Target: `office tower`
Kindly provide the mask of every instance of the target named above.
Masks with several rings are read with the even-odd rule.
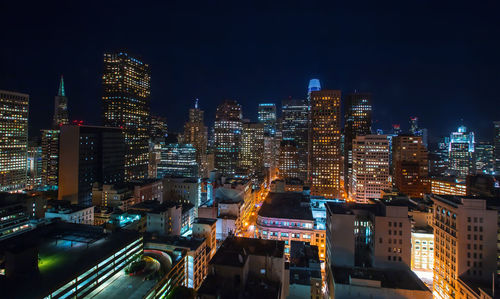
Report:
[[[166,118],[164,117],[159,116],[151,115],[150,130],[149,135],[150,133],[150,138],[155,141],[164,141],[165,138],[168,134],[168,128]]]
[[[321,89],[321,85],[319,79],[310,79],[308,87],[308,94],[307,92],[308,98],[309,103],[310,101],[311,92],[316,91],[320,91]]]
[[[157,166],[157,178],[163,178],[169,175],[173,176],[192,177],[197,177],[199,170],[198,164],[196,161],[196,149],[190,144],[171,143],[161,145],[160,156],[161,156],[159,164]]]
[[[42,156],[42,184],[45,188],[52,189],[57,189],[58,184],[59,166],[59,144],[60,130],[41,130]]]
[[[200,168],[200,176],[204,177],[208,177],[207,157],[208,135],[207,128],[204,124],[204,110],[199,109],[198,102],[197,98],[195,103],[194,108],[189,109],[189,120],[184,126],[184,143],[192,144],[196,150],[196,160]]]
[[[495,121],[494,124],[494,138],[493,142],[494,148],[495,170],[495,174],[500,174],[500,121]]]
[[[321,91],[311,91],[310,137],[311,141],[310,146],[311,172],[312,185],[311,194],[331,198],[338,198],[342,197],[340,185],[340,165],[341,161],[340,144],[341,131],[340,118],[340,102],[341,94],[340,90],[323,90]]]
[[[279,159],[278,168],[280,177],[286,180],[287,179],[300,178],[301,173],[301,169],[299,167],[300,161],[299,156],[299,152],[298,148],[296,144],[293,140],[283,140],[280,144]]]
[[[430,172],[431,176],[437,177],[441,177],[447,175],[448,171],[448,162],[449,155],[448,151],[449,143],[449,137],[445,137],[440,139],[438,143],[436,148],[431,152],[429,156],[430,168]]]
[[[287,99],[282,102],[282,137],[284,142],[289,140],[294,142],[298,153],[298,163],[297,168],[298,172],[298,176],[302,181],[306,181],[307,177],[308,151],[308,127],[309,107],[306,100],[294,99]]]
[[[430,188],[431,186],[430,193],[437,195],[454,195],[463,196],[467,195],[467,185],[463,182],[458,182],[452,177],[444,177],[440,178],[430,178]]]
[[[232,175],[237,171],[242,127],[242,112],[241,107],[235,100],[226,100],[217,107],[214,129],[214,143],[215,167],[222,175]]]
[[[118,128],[72,125],[61,126],[60,139],[59,174],[59,185],[58,200],[67,200],[74,204],[79,204],[84,206],[88,206],[92,205],[92,186],[95,182],[103,184],[114,184],[123,182],[124,178],[125,150],[125,145],[122,130]]]
[[[498,217],[497,211],[489,208],[486,199],[439,195],[434,195],[430,197],[434,204],[434,249],[435,254],[434,261],[434,271],[433,292],[436,298],[480,298],[466,296],[470,287],[480,287],[482,283],[488,287],[492,287],[492,276],[497,270],[497,239]]]
[[[20,191],[25,188],[26,182],[26,169],[28,138],[28,111],[29,95],[20,93],[0,90],[0,192]]]
[[[350,192],[351,189],[349,185],[352,180],[352,153],[353,141],[357,136],[361,136],[371,134],[372,114],[371,94],[365,93],[352,93],[347,95],[346,100],[345,116],[344,145],[344,187],[346,192]]]
[[[468,132],[466,126],[460,126],[457,132],[452,132],[450,136],[450,140],[448,152],[449,154],[449,168],[452,174],[460,178],[465,179],[467,175],[474,173],[474,163],[473,159],[475,143],[474,134],[473,132]]]
[[[401,192],[411,197],[422,197],[424,193],[428,193],[429,186],[425,179],[428,177],[428,154],[427,150],[423,144],[421,136],[405,135],[400,135],[393,138],[393,181],[396,188]]]
[[[61,76],[58,92],[57,96],[55,97],[54,106],[53,125],[53,129],[57,129],[61,126],[69,123],[68,110],[68,99],[66,96],[63,77]]]
[[[264,125],[264,132],[270,136],[274,136],[276,132],[276,123],[277,119],[276,112],[276,105],[273,103],[262,103],[258,105],[258,119],[259,123],[263,123]]]
[[[494,145],[488,142],[480,142],[475,145],[475,149],[473,157],[474,165],[475,172],[479,174],[493,174],[494,172],[495,159],[494,158]]]
[[[363,136],[357,136],[352,143],[352,180],[349,184],[351,189],[350,194],[355,201],[359,203],[368,203],[369,199],[381,198],[381,191],[389,187],[389,142],[386,135],[367,135]]]
[[[241,143],[240,158],[240,168],[247,173],[256,173],[260,171],[264,166],[263,162],[264,146],[264,133],[265,127],[264,123],[247,122],[242,125]]]
[[[280,140],[279,136],[272,136],[268,134],[264,133],[264,148],[263,159],[264,167],[268,168],[270,172],[270,177],[274,177],[276,173],[276,169],[278,165],[278,161],[279,149]]]
[[[27,182],[26,189],[32,190],[41,186],[42,182],[42,148],[39,142],[29,142],[27,152]]]
[[[149,65],[123,52],[117,53],[109,53],[104,55],[103,86],[103,121],[105,126],[112,127],[122,128],[125,140],[126,147],[125,162],[125,179],[129,180],[145,178],[148,172],[148,162],[149,158],[148,145],[150,122],[150,69]]]
[[[417,135],[419,130],[418,123],[418,117],[410,117],[410,122],[409,120],[410,125],[410,129],[409,130],[411,134],[416,135]]]

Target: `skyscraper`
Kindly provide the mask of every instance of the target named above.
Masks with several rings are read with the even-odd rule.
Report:
[[[497,175],[500,174],[500,121],[495,121],[494,124],[494,138],[493,142],[494,146],[494,150],[495,168],[495,172]]]
[[[468,132],[466,126],[460,126],[457,132],[452,132],[450,136],[449,151],[449,167],[452,174],[460,178],[465,179],[467,175],[474,173],[474,160],[473,160],[475,141],[473,132]]]
[[[125,180],[139,179],[147,177],[148,171],[148,145],[150,122],[150,66],[124,52],[114,53],[104,54],[103,89],[103,121],[105,126],[122,128],[124,135],[126,147],[125,162]]]
[[[315,91],[319,91],[321,90],[321,86],[320,81],[319,79],[310,79],[308,87],[308,100],[310,100],[310,98],[311,92]]]
[[[273,103],[262,103],[258,105],[258,119],[259,123],[263,123],[264,125],[264,132],[270,136],[274,136],[276,132],[276,119],[277,121],[276,112],[276,105]]]
[[[26,188],[30,190],[37,188],[41,185],[42,161],[42,148],[39,142],[29,142],[28,146],[27,155],[27,183]]]
[[[204,110],[199,109],[198,102],[197,98],[195,103],[194,108],[189,109],[189,120],[185,123],[184,127],[184,131],[183,142],[188,144],[192,144],[196,150],[196,161],[200,167],[199,171],[201,176],[206,177],[208,176],[207,159],[206,155],[207,153],[208,137],[208,133],[207,128],[204,124]]]
[[[26,167],[28,139],[28,111],[29,95],[21,93],[0,90],[0,191],[5,192],[21,190],[25,188],[27,176]]]
[[[474,168],[476,173],[481,174],[493,174],[494,172],[495,159],[494,158],[494,145],[489,142],[480,142],[475,145],[474,158],[474,164],[475,162]]]
[[[367,204],[369,199],[381,198],[381,191],[389,187],[389,142],[386,135],[365,135],[354,138],[352,145],[352,180],[349,185],[351,189],[349,194],[358,202]]]
[[[59,176],[59,183],[58,200],[69,200],[71,203],[86,206],[92,205],[92,185],[96,182],[102,184],[114,184],[123,182],[124,177],[125,151],[125,147],[122,130],[118,128],[72,125],[65,125],[61,127],[60,139]]]
[[[280,177],[284,179],[299,178],[301,173],[299,167],[299,152],[297,147],[295,141],[291,140],[283,140],[280,145],[279,160],[279,164],[278,166]]]
[[[396,188],[401,192],[406,194],[411,197],[421,197],[431,189],[426,179],[429,173],[428,162],[428,154],[427,150],[423,144],[421,136],[405,135],[400,135],[392,138],[392,148],[393,152],[392,156],[393,160],[393,181]]]
[[[311,175],[312,183],[311,194],[331,198],[339,198],[342,196],[340,186],[340,165],[341,161],[340,144],[341,131],[340,116],[340,102],[341,94],[340,90],[324,90],[320,91],[312,91],[310,96],[311,100],[310,136],[311,140],[311,148],[310,152],[311,158]]]
[[[351,176],[353,164],[352,159],[352,146],[353,141],[357,136],[361,136],[371,134],[372,114],[371,94],[367,93],[352,93],[347,95],[346,99],[345,118],[345,128],[344,151],[344,187],[348,193],[351,189],[349,185],[352,180]]]
[[[50,189],[57,189],[58,184],[59,166],[59,138],[60,130],[41,130],[42,156],[42,185]]]
[[[167,135],[168,130],[166,118],[164,117],[159,116],[151,115],[150,132],[150,137],[155,141],[164,141],[164,140]]]
[[[254,173],[260,171],[264,166],[263,162],[264,146],[264,133],[265,127],[263,123],[245,122],[242,127],[241,141],[240,162],[240,167],[248,173]]]
[[[226,100],[217,107],[214,129],[214,143],[215,167],[222,175],[231,175],[237,172],[240,147],[242,124],[242,112],[241,107],[235,100]]]
[[[59,129],[59,127],[65,124],[69,124],[68,107],[68,99],[66,96],[63,76],[61,76],[60,81],[58,92],[55,98],[54,104],[53,127],[55,129]]]
[[[305,182],[307,178],[308,150],[308,127],[309,107],[306,100],[294,99],[287,99],[282,102],[282,131],[283,141],[293,141],[296,147],[298,155],[298,166],[297,164],[298,177]]]
[[[160,161],[157,166],[157,175],[159,179],[169,175],[187,177],[197,177],[199,168],[196,159],[196,148],[191,144],[169,143],[171,144],[162,144],[160,152]]]

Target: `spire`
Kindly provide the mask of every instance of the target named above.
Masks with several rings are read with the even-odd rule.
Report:
[[[198,109],[198,104],[199,100],[200,99],[196,98],[195,103],[195,109]]]
[[[61,74],[61,77],[59,87],[58,96],[62,96],[65,97],[65,93],[64,84],[63,76]]]

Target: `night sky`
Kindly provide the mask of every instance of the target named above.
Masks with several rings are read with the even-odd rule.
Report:
[[[174,131],[181,129],[195,98],[200,98],[200,107],[206,111],[206,124],[212,127],[216,105],[226,98],[233,98],[242,104],[245,118],[256,119],[258,102],[280,102],[290,96],[304,99],[309,78],[319,78],[324,89],[340,89],[345,93],[356,90],[373,93],[375,128],[389,129],[392,123],[399,123],[407,130],[409,116],[419,116],[421,127],[428,128],[432,139],[448,134],[464,121],[482,139],[492,138],[493,120],[500,120],[500,29],[499,6],[493,1],[466,2],[475,6],[468,6],[460,1],[397,1],[381,4],[377,1],[349,1],[349,6],[332,2],[329,7],[308,1],[292,4],[254,4],[236,8],[233,3],[205,1],[203,7],[192,1],[181,1],[185,6],[169,1],[126,1],[90,4],[87,0],[77,4],[42,1],[33,2],[1,1],[0,9],[0,89],[30,93],[30,136],[37,136],[40,128],[49,128],[53,112],[53,99],[57,92],[59,76],[64,75],[71,119],[82,119],[91,124],[100,124],[102,58],[105,51],[125,50],[152,66],[152,114],[166,116],[169,127]]]

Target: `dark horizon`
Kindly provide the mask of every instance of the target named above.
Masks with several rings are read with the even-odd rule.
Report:
[[[500,22],[495,14],[499,4],[492,2],[472,6],[460,1],[450,6],[443,3],[421,3],[414,5],[396,2],[384,5],[369,3],[352,6],[345,4],[280,6],[276,4],[246,7],[218,5],[186,8],[174,3],[156,5],[155,9],[125,1],[118,7],[112,4],[72,4],[63,2],[49,5],[35,2],[32,9],[25,11],[20,4],[8,3],[0,4],[6,16],[0,22],[4,29],[0,51],[0,89],[30,93],[30,136],[37,136],[41,128],[50,128],[54,97],[57,93],[60,75],[64,75],[71,119],[82,119],[91,124],[100,124],[102,59],[105,52],[124,50],[150,64],[152,71],[151,114],[165,116],[170,130],[179,132],[188,116],[188,111],[197,97],[206,116],[205,124],[212,127],[216,107],[223,99],[232,98],[242,104],[244,117],[256,120],[258,102],[275,102],[280,109],[282,100],[288,97],[305,98],[309,79],[320,78],[323,89],[340,89],[344,95],[355,90],[373,93],[374,127],[387,131],[394,122],[407,131],[410,116],[417,116],[421,127],[428,128],[431,142],[457,129],[463,119],[465,125],[476,133],[479,141],[488,141],[492,138],[493,124],[500,116],[495,106],[500,79],[496,70],[500,68],[500,41],[495,38],[500,32]]]

